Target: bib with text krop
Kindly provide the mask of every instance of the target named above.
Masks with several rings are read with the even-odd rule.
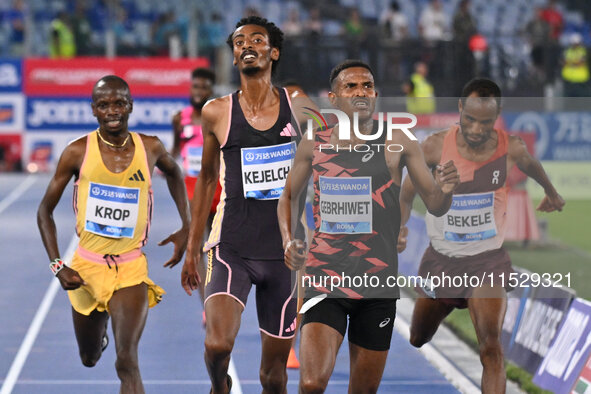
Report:
[[[114,238],[133,238],[138,216],[140,189],[107,185],[98,183],[90,182],[86,210],[85,230],[98,235]]]
[[[320,226],[320,232],[332,234],[342,234],[346,233],[355,234],[367,234],[372,233],[372,194],[371,177],[356,177],[348,178],[319,176],[319,183],[320,194],[319,198],[320,216],[321,221]]]
[[[241,165],[243,189],[245,198],[251,198],[263,200],[273,200],[279,198],[284,188],[288,173],[291,167],[296,147],[295,141],[283,144],[269,146],[241,149]]]
[[[451,207],[444,217],[443,229],[445,239],[454,242],[469,242],[485,240],[494,237],[497,233],[494,215],[494,192],[488,192],[486,193],[454,195]]]

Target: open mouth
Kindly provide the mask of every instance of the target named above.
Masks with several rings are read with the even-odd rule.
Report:
[[[482,143],[485,139],[483,137],[473,136],[468,136],[464,138],[470,143],[473,144],[478,144]]]
[[[369,101],[365,99],[357,99],[352,102],[354,108],[362,110],[364,109],[368,109],[369,107]]]
[[[109,127],[117,127],[121,125],[121,119],[112,119],[107,121],[106,124]]]
[[[257,57],[257,53],[253,51],[246,51],[242,53],[241,58],[243,61],[247,62],[254,61]]]

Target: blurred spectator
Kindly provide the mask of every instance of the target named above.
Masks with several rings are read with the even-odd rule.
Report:
[[[287,37],[292,37],[299,36],[303,33],[303,28],[302,23],[300,19],[299,12],[296,8],[292,8],[289,12],[287,20],[283,24],[281,28],[286,38]]]
[[[458,42],[465,43],[467,44],[469,40],[477,31],[476,25],[472,16],[469,10],[470,2],[469,0],[462,0],[459,5],[457,10],[453,18],[453,38]]]
[[[456,64],[455,71],[457,83],[455,95],[461,95],[461,87],[467,82],[474,77],[476,67],[474,54],[469,46],[470,39],[477,33],[476,24],[469,10],[470,4],[470,0],[462,0],[459,4],[453,19],[452,27],[453,31],[454,47],[455,58]]]
[[[9,39],[11,46],[10,55],[17,57],[23,56],[24,52],[26,16],[27,11],[26,6],[23,0],[14,0],[11,9],[6,12],[5,17],[10,28]]]
[[[104,32],[106,27],[105,24],[109,20],[108,5],[108,0],[96,0],[91,2],[91,6],[89,12],[89,22],[93,31],[100,32]]]
[[[564,83],[564,97],[587,97],[589,94],[588,88],[590,75],[589,71],[586,48],[582,44],[582,38],[580,34],[575,33],[570,36],[569,41],[570,45],[565,50],[563,54],[563,61],[562,76]]]
[[[562,32],[563,26],[563,19],[562,15],[556,6],[557,0],[549,0],[547,5],[542,11],[541,15],[544,20],[550,25],[551,31],[551,38],[556,41],[558,40]]]
[[[399,1],[393,0],[390,4],[389,8],[385,9],[380,16],[379,23],[383,37],[386,44],[391,44],[384,46],[385,55],[383,65],[389,77],[396,81],[400,81],[407,73],[404,69],[406,65],[404,53],[406,53],[406,47],[403,46],[408,37],[408,20],[405,14],[400,11]]]
[[[311,36],[317,37],[321,35],[323,30],[323,23],[321,18],[320,9],[317,7],[315,7],[311,9],[310,8],[309,17],[305,24],[305,31]]]
[[[435,112],[434,88],[427,80],[428,70],[428,66],[423,62],[417,62],[415,65],[415,72],[411,75],[410,80],[402,87],[407,97],[407,111],[413,114],[427,114]]]
[[[50,58],[73,58],[76,54],[76,47],[73,33],[71,28],[71,24],[69,16],[65,11],[60,11],[55,19],[51,23],[51,31],[49,47],[49,52]]]
[[[155,54],[158,56],[164,56],[168,55],[170,37],[178,33],[175,21],[175,15],[173,11],[169,11],[161,14],[152,27],[152,34]]]
[[[361,45],[365,38],[365,29],[361,20],[360,14],[358,9],[354,8],[350,10],[349,19],[345,22],[344,26],[344,30],[345,38],[347,46],[348,58],[360,58],[360,53]]]
[[[91,54],[91,36],[92,30],[87,15],[86,2],[83,0],[76,1],[74,14],[72,18],[72,30],[76,47],[77,55],[83,56]]]
[[[135,38],[133,35],[133,26],[129,20],[127,11],[121,6],[115,6],[114,11],[115,17],[111,27],[115,37],[117,48],[117,52],[119,55],[133,53],[134,49],[136,45]]]
[[[200,54],[208,57],[212,66],[216,66],[218,57],[217,53],[220,48],[224,49],[226,36],[226,32],[223,23],[222,17],[219,13],[215,12],[208,18],[204,22],[199,24],[199,50]]]
[[[422,38],[428,41],[439,41],[445,39],[448,26],[448,19],[442,7],[440,0],[431,0],[429,4],[423,10],[420,16],[419,23],[419,31]]]
[[[408,21],[406,15],[400,11],[400,7],[397,1],[392,1],[388,9],[384,10],[379,19],[379,23],[382,27],[386,39],[392,40],[396,42],[399,42],[407,38],[408,30]]]
[[[542,8],[536,8],[533,19],[529,21],[525,28],[525,35],[531,47],[531,59],[534,70],[539,79],[546,80],[545,65],[546,64],[545,57],[546,48],[551,38],[551,30],[550,25],[546,22],[542,16]]]

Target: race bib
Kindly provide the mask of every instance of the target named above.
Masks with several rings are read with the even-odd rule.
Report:
[[[114,238],[133,238],[138,216],[140,189],[114,186],[90,182],[86,209],[85,230],[98,235]]]
[[[371,177],[356,177],[348,178],[319,176],[319,182],[320,196],[319,200],[320,212],[320,232],[326,233],[337,234],[347,233],[356,234],[372,233],[372,196]]]
[[[241,157],[242,179],[244,194],[244,198],[251,198],[263,200],[271,200],[279,198],[283,190],[296,148],[295,141],[283,144],[271,146],[248,148],[241,148]]]
[[[191,176],[196,177],[199,175],[201,168],[203,148],[202,145],[198,147],[187,147],[187,155],[185,161],[185,166],[187,174]]]
[[[494,237],[497,233],[494,215],[494,192],[486,192],[488,193],[454,195],[451,207],[444,217],[444,223],[443,227],[445,240],[455,242],[468,242],[479,241]]]

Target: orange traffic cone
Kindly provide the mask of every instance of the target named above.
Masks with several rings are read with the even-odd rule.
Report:
[[[292,369],[299,369],[300,365],[300,364],[297,358],[294,348],[291,348],[290,351],[287,363],[287,368]]]

